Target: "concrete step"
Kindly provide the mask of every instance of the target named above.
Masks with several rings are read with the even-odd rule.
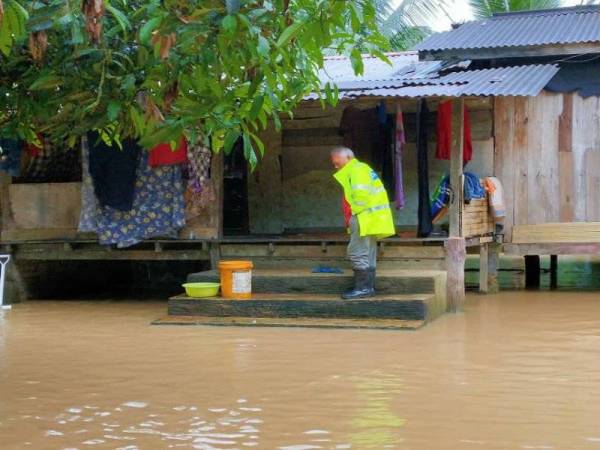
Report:
[[[426,322],[422,320],[376,319],[355,319],[323,318],[264,318],[242,317],[217,317],[195,316],[165,316],[152,322],[152,325],[175,326],[181,325],[188,326],[202,326],[223,327],[227,326],[246,327],[281,327],[304,328],[347,329],[399,330],[414,330],[423,326]]]
[[[283,293],[339,294],[351,288],[353,284],[353,272],[345,269],[342,274],[312,273],[310,269],[283,269],[257,269],[252,272],[252,292],[257,293]],[[410,270],[382,269],[377,271],[376,286],[378,294],[386,295],[405,294],[427,294],[436,293],[445,303],[446,279],[446,272],[438,270]],[[187,282],[219,282],[219,276],[217,271],[206,271],[188,275]]]
[[[236,317],[257,318],[277,318],[368,319],[430,321],[441,313],[435,294],[381,295],[371,299],[343,300],[338,295],[311,294],[302,293],[290,294],[273,293],[267,294],[257,294],[248,300],[236,300],[217,297],[194,299],[184,295],[171,298],[168,303],[168,316]]]

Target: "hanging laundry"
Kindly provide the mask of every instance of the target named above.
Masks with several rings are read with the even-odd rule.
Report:
[[[170,143],[163,143],[156,146],[150,151],[149,163],[151,167],[156,167],[161,166],[185,163],[187,161],[188,145],[186,138],[182,137],[176,149],[172,149]]]
[[[24,158],[25,164],[20,176],[18,182],[38,183],[51,182],[72,182],[81,181],[81,163],[80,152],[61,143],[57,144],[48,141],[39,133],[38,138],[40,146],[33,142],[25,144],[24,149],[25,156]]]
[[[490,208],[492,217],[494,218],[495,222],[502,222],[506,214],[506,208],[503,196],[503,189],[500,180],[495,177],[486,177],[484,180],[484,187],[488,195],[488,201]]]
[[[212,161],[212,153],[211,149],[199,143],[195,145],[188,145],[187,155],[188,161],[187,168],[188,188],[197,193],[200,193],[207,184],[207,183],[210,178],[210,172]]]
[[[427,120],[429,112],[425,99],[419,99],[417,103],[416,127],[417,133],[417,141],[416,145],[417,151],[418,194],[418,226],[417,235],[420,237],[427,237],[432,232],[433,228],[431,212],[429,186],[428,157],[427,132]]]
[[[82,159],[83,176],[82,191],[82,208],[79,226],[79,232],[97,232],[100,243],[106,245],[115,244],[120,248],[134,245],[146,239],[158,237],[177,237],[177,231],[185,226],[185,220],[182,173],[179,165],[166,166],[151,168],[148,161],[149,155],[144,151],[139,159],[136,175],[132,208],[127,211],[121,211],[109,206],[101,206],[95,197],[93,183],[89,170],[89,153],[84,148]]]
[[[13,177],[20,177],[21,167],[22,144],[19,141],[11,139],[0,139],[0,170],[8,174]]]
[[[464,172],[464,202],[469,203],[473,199],[482,199],[486,197],[486,193],[484,189],[481,184],[479,176],[469,172]]]
[[[452,131],[452,100],[439,103],[437,115],[437,139],[436,158],[442,160],[449,160],[451,153]],[[463,158],[464,164],[472,159],[472,143],[469,116],[466,106],[464,108],[464,124],[463,147]]]
[[[127,140],[122,142],[122,149],[115,144],[110,147],[102,140],[97,132],[89,132],[87,137],[89,149],[89,172],[93,181],[94,191],[101,206],[109,206],[121,211],[130,211],[133,205],[134,193],[136,178],[136,171],[139,163],[140,147],[134,140]]]
[[[403,176],[402,155],[404,146],[406,143],[406,138],[403,119],[403,114],[400,100],[398,100],[396,104],[395,138],[394,147],[394,187],[394,200],[396,209],[402,209],[405,205],[405,195],[403,187]]]
[[[451,195],[452,191],[450,187],[449,178],[447,175],[442,176],[431,198],[431,213],[433,224],[438,222],[446,215],[451,199]]]

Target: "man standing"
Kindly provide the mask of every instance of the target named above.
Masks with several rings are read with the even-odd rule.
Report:
[[[344,194],[344,209],[350,234],[350,240],[347,251],[354,271],[354,289],[343,294],[341,298],[348,299],[368,298],[375,295],[374,285],[376,272],[377,240],[394,235],[395,228],[387,194],[379,176],[366,164],[361,162],[354,157],[353,151],[345,147],[335,147],[331,153],[331,160],[336,172],[333,177],[341,184]]]

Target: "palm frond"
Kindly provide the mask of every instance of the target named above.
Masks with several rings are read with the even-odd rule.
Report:
[[[550,9],[560,7],[562,3],[561,0],[469,0],[469,4],[475,18],[477,19],[481,19],[492,16],[495,13],[518,11],[523,11],[545,9]]]

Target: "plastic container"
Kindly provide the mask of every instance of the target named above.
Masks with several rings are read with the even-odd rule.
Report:
[[[218,265],[220,273],[221,285],[221,293],[223,297],[235,299],[250,299],[252,294],[251,284],[253,263],[250,261],[220,261]]]
[[[203,282],[197,282],[195,283],[186,283],[182,285],[185,289],[186,293],[188,297],[199,298],[212,297],[217,296],[219,291],[220,285],[219,283]]]

